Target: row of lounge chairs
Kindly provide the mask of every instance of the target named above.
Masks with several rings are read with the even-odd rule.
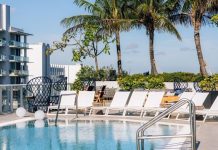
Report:
[[[153,113],[157,115],[166,109],[161,107],[161,103],[165,93],[164,91],[135,91],[131,92],[123,91],[117,91],[114,96],[111,103],[109,107],[94,107],[92,106],[95,94],[95,91],[80,91],[78,95],[78,109],[84,110],[85,115],[89,109],[89,115],[97,115],[96,112],[100,112],[105,115],[110,115],[111,111],[115,111],[120,113],[125,116],[130,112],[139,113],[141,118],[148,113]],[[210,109],[203,109],[203,105],[205,101],[209,94],[208,92],[185,92],[181,94],[180,99],[185,98],[191,100],[195,103],[196,108],[201,108],[201,110],[197,109],[196,114],[204,116],[204,122],[208,116],[218,116],[218,96],[215,100]],[[76,110],[76,106],[75,102],[76,96],[76,91],[63,91],[60,93],[62,96],[60,105],[60,109],[65,110],[65,114],[68,114],[69,110]],[[178,119],[180,115],[184,115],[188,114],[188,105],[184,105],[172,114],[169,115],[168,118],[172,115],[176,114],[176,119]],[[48,116],[51,110],[57,109],[57,106],[48,106]]]

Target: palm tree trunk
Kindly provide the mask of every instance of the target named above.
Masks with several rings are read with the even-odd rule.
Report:
[[[158,75],[157,68],[156,69],[156,64],[154,56],[154,31],[152,28],[149,32],[149,51],[150,57],[151,71],[151,75]]]
[[[201,75],[205,76],[209,76],[208,75],[206,68],[206,65],[204,60],[202,51],[201,47],[200,38],[200,31],[199,33],[201,24],[200,22],[195,22],[194,27],[194,37],[197,53],[198,59],[200,67],[200,71]]]
[[[99,70],[98,59],[96,55],[95,58],[94,56],[95,62],[96,71],[98,74]]]
[[[117,54],[117,58],[118,72],[118,77],[122,76],[122,67],[121,56],[121,52],[120,39],[120,35],[119,31],[116,31],[115,36],[116,34],[116,42]]]

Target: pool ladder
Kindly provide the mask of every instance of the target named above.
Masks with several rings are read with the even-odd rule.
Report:
[[[136,138],[137,150],[143,150],[145,149],[144,144],[144,140],[147,139],[158,139],[177,138],[191,138],[191,150],[197,150],[196,147],[196,127],[195,108],[195,104],[190,100],[186,99],[182,99],[178,101],[178,102],[167,109],[160,114],[156,116],[152,119],[146,123],[141,126],[137,131],[136,134]],[[189,108],[189,112],[190,120],[189,118],[190,128],[190,132],[189,134],[177,135],[166,136],[162,135],[145,135],[145,130],[152,126],[153,125],[158,122],[165,117],[169,115],[173,112],[181,107],[186,104],[188,104]]]

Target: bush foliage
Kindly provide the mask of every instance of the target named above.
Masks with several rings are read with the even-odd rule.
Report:
[[[203,80],[199,82],[199,86],[205,91],[213,91],[218,89],[218,74],[215,75],[207,77]]]
[[[127,75],[118,79],[118,83],[121,89],[124,90],[128,90],[140,88],[147,89],[163,89],[164,87],[163,78],[159,77],[143,76],[145,75],[139,74],[136,74],[132,75]]]

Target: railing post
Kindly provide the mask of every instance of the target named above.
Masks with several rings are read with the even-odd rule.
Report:
[[[23,98],[23,87],[21,85],[20,90],[20,107],[24,107]]]
[[[76,101],[76,118],[78,118],[78,94],[76,94],[76,99],[75,97]]]
[[[192,136],[191,139],[191,144],[192,150],[197,150],[196,147],[196,120],[195,111],[195,107],[193,103],[190,103],[189,110],[191,116],[190,117],[190,131]]]
[[[2,90],[2,88],[0,88],[0,114],[2,114],[3,101]]]
[[[13,112],[13,86],[11,86],[10,89],[10,112]]]

